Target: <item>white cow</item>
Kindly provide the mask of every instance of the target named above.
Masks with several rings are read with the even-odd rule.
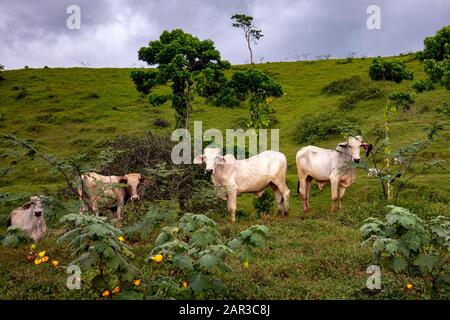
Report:
[[[13,210],[10,214],[8,222],[8,226],[17,226],[24,230],[36,243],[43,239],[46,233],[47,229],[44,217],[44,206],[42,197],[36,196],[30,197],[30,201],[20,207]]]
[[[237,160],[234,156],[229,154],[221,157],[221,149],[217,148],[205,148],[204,154],[196,157],[192,163],[199,164],[206,163],[206,172],[212,174],[212,182],[216,188],[223,188],[225,192],[223,199],[228,201],[228,209],[231,216],[232,223],[235,223],[236,204],[238,195],[244,193],[254,193],[261,196],[268,185],[270,185],[275,195],[278,207],[278,213],[287,215],[289,210],[289,196],[290,192],[286,184],[287,160],[283,153],[272,151],[266,151],[244,160]]]
[[[360,160],[360,147],[362,147],[367,151],[369,147],[368,143],[363,143],[363,136],[358,136],[354,137],[349,137],[346,142],[338,144],[334,150],[325,149],[313,146],[308,146],[300,149],[296,155],[296,161],[298,177],[299,181],[298,190],[304,202],[304,211],[310,210],[309,201],[312,180],[315,180],[321,188],[326,182],[330,182],[331,186],[332,200],[332,211],[336,211],[336,204],[339,198],[338,208],[341,209],[344,195],[346,190],[355,180],[355,169],[347,165],[351,161],[357,164]]]
[[[115,206],[117,207],[116,216],[119,220],[122,219],[122,213],[124,205],[128,200],[135,201],[141,200],[138,191],[141,184],[145,187],[148,183],[148,181],[145,177],[138,173],[132,173],[121,176],[104,176],[93,172],[92,172],[81,175],[82,182],[78,189],[78,193],[81,203],[80,211],[83,213],[87,211],[87,203],[98,217],[100,206],[106,207]]]

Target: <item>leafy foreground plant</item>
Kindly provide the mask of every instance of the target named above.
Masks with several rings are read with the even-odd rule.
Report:
[[[127,260],[135,256],[128,245],[124,243],[124,239],[122,235],[122,231],[114,227],[110,224],[106,222],[106,217],[99,217],[76,214],[70,214],[61,218],[61,223],[74,227],[56,241],[59,243],[69,243],[73,250],[70,256],[79,257],[69,263],[72,265],[79,265],[83,271],[91,270],[95,271],[93,276],[90,280],[91,286],[94,290],[102,290],[105,292],[112,292],[114,287],[125,288],[130,287],[133,280],[137,279],[138,269]]]
[[[259,225],[254,226],[242,232],[234,239],[227,244],[222,241],[214,221],[202,214],[197,215],[186,213],[179,221],[176,227],[164,227],[156,240],[157,246],[152,250],[151,255],[148,259],[158,262],[167,261],[170,274],[187,289],[192,290],[195,297],[204,298],[210,296],[217,296],[225,291],[226,286],[218,276],[220,273],[233,271],[225,260],[229,256],[238,256],[243,263],[244,269],[248,267],[250,261],[254,260],[253,248],[262,246],[269,231],[267,227]]]
[[[381,262],[388,268],[399,274],[405,275],[412,283],[414,278],[421,280],[428,295],[431,299],[450,297],[450,270],[449,266],[450,236],[450,218],[439,216],[428,222],[425,222],[405,208],[394,206],[388,206],[389,213],[385,217],[385,221],[374,218],[368,218],[360,229],[364,240],[363,245],[371,245],[373,256],[377,263]]]
[[[7,233],[2,240],[2,245],[6,247],[11,247],[15,248],[19,247],[20,244],[24,243],[28,243],[32,242],[32,240],[20,227],[16,226],[11,226],[7,229]]]

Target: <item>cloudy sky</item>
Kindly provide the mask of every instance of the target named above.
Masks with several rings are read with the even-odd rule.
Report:
[[[137,59],[137,50],[159,36],[164,29],[180,28],[199,37],[212,39],[224,58],[236,64],[248,62],[248,54],[241,32],[232,28],[230,18],[235,13],[243,13],[254,16],[257,27],[263,30],[264,37],[255,48],[255,61],[278,61],[293,60],[307,53],[309,58],[329,53],[334,57],[342,57],[353,51],[359,56],[395,55],[402,52],[421,50],[424,36],[433,34],[444,25],[450,24],[450,0],[208,0],[13,0],[0,0],[0,63],[5,65],[7,69],[21,68],[25,65],[32,67],[80,66],[84,64],[93,67],[127,67],[143,65]],[[366,22],[369,17],[367,10],[369,5],[378,5],[381,11],[381,30],[368,30]],[[81,10],[81,29],[67,29],[66,22],[70,15],[66,11],[69,5],[78,5]]]

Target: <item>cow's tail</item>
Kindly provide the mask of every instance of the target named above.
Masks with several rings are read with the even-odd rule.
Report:
[[[10,227],[12,225],[12,221],[10,216],[7,221],[7,227]]]

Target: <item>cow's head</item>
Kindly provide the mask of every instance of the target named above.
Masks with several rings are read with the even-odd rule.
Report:
[[[217,165],[223,165],[225,164],[225,160],[223,156],[221,154],[221,149],[219,148],[205,148],[204,150],[204,154],[202,155],[197,156],[193,161],[194,164],[201,164],[204,162],[206,165],[205,172],[213,174]]]
[[[363,142],[363,137],[361,136],[356,136],[354,137],[352,136],[348,138],[346,142],[338,144],[338,148],[340,148],[342,152],[352,157],[351,158],[354,163],[359,163],[360,161],[360,148],[362,147],[366,150],[366,154],[370,146],[366,143]]]
[[[43,196],[31,196],[29,202],[22,206],[22,208],[26,210],[30,210],[30,215],[31,215],[37,218],[43,216],[44,210]]]
[[[136,201],[140,200],[140,196],[138,191],[140,183],[144,183],[145,184],[149,181],[145,177],[138,173],[131,173],[125,175],[120,179],[120,183],[128,184],[130,191],[130,200],[132,201]]]

